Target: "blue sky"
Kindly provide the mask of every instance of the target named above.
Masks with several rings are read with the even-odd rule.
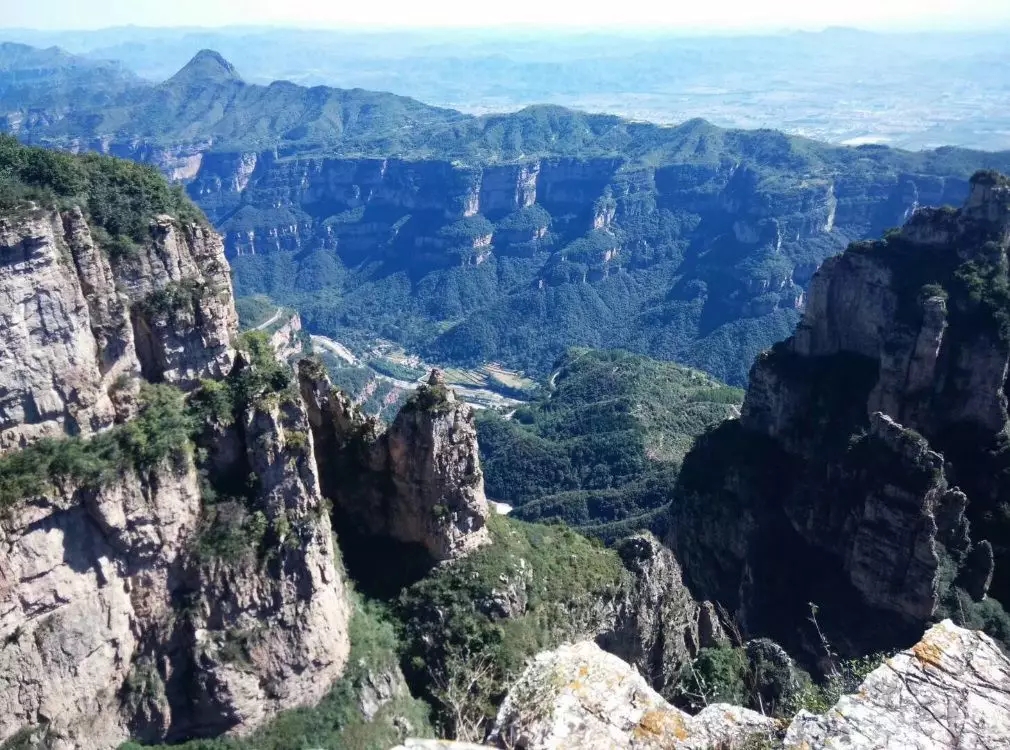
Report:
[[[489,2],[485,0],[198,0],[4,0],[0,26],[55,29],[94,28],[118,25],[164,26],[258,24],[339,27],[442,27],[510,25],[622,28],[650,28],[745,30],[795,28],[815,29],[830,25],[911,29],[934,28],[963,29],[1010,25],[1010,0],[618,0],[513,0]]]

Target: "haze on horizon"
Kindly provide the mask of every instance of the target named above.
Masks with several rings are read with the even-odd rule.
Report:
[[[707,3],[658,3],[653,0],[625,0],[621,3],[593,1],[581,3],[570,0],[515,0],[509,3],[474,3],[467,0],[430,0],[426,4],[400,0],[374,0],[362,3],[307,0],[176,0],[171,3],[149,0],[40,0],[36,2],[9,4],[0,18],[0,28],[91,29],[128,25],[151,27],[270,25],[356,29],[373,28],[448,28],[510,26],[584,29],[674,31],[761,31],[791,29],[821,29],[835,25],[874,30],[980,30],[1010,24],[1010,3],[1005,0],[974,0],[967,9],[961,0],[851,0],[835,4],[812,3],[807,0],[719,0]]]

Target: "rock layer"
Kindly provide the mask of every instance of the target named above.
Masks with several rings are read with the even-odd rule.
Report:
[[[120,378],[143,374],[150,379],[190,386],[202,377],[219,376],[228,370],[233,356],[230,339],[237,327],[230,280],[220,239],[204,227],[183,225],[165,216],[151,221],[151,238],[133,256],[111,260],[98,244],[79,209],[58,212],[29,206],[0,218],[0,298],[3,311],[0,321],[0,350],[5,366],[0,374],[0,449],[23,445],[45,435],[93,433],[110,425],[117,419],[116,392]]]

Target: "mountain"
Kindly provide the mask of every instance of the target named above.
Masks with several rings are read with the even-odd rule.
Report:
[[[664,512],[674,493],[677,473],[695,438],[727,419],[738,415],[743,392],[727,387],[703,373],[676,365],[622,352],[570,350],[556,363],[545,398],[518,409],[506,420],[491,410],[478,415],[477,426],[486,487],[490,496],[515,506],[512,515],[530,521],[561,520],[580,531],[613,540],[648,525]]]
[[[821,653],[824,638],[841,654],[855,655],[898,647],[913,640],[925,624],[946,617],[986,631],[1006,645],[1010,640],[1010,619],[999,602],[1010,601],[1006,389],[1010,343],[1007,251],[1010,247],[1010,180],[994,172],[981,172],[972,177],[970,193],[962,208],[920,209],[881,241],[854,243],[843,254],[825,262],[814,278],[804,316],[793,336],[759,357],[753,365],[740,419],[724,423],[698,441],[684,463],[666,537],[677,553],[693,591],[720,602],[738,617],[746,632],[771,635],[795,652]]]
[[[1003,85],[1010,63],[1002,29],[877,33],[835,28],[822,31],[726,35],[683,34],[665,30],[579,30],[520,28],[469,28],[465,34],[440,29],[309,29],[248,27],[200,28],[144,28],[132,27],[63,31],[4,29],[3,38],[43,47],[54,45],[91,59],[116,59],[149,80],[166,80],[201,48],[217,49],[253,83],[287,80],[306,86],[321,85],[387,91],[471,113],[513,111],[534,103],[551,102],[575,109],[609,112],[636,120],[672,124],[700,116],[728,128],[771,128],[835,143],[881,143],[914,150],[945,144],[991,150],[1010,149]]]
[[[33,110],[44,109],[51,118],[63,109],[72,105],[101,107],[111,104],[121,92],[142,85],[142,81],[118,62],[91,60],[73,56],[56,47],[43,49],[7,42],[0,42],[0,98],[13,119],[6,126],[12,130],[31,125],[33,117],[40,116]]]
[[[186,87],[194,85],[223,84],[233,83],[242,84],[242,79],[235,67],[214,50],[204,49],[198,52],[185,66],[166,81],[166,85],[170,87]]]
[[[263,330],[240,335],[223,243],[196,207],[150,167],[93,154],[80,156],[29,147],[0,135],[0,297],[10,301],[0,322],[0,693],[0,739],[6,747],[181,747],[222,750],[442,745],[407,734],[522,743],[531,748],[584,746],[605,731],[605,746],[777,746],[782,727],[797,744],[845,737],[855,722],[864,747],[896,732],[912,743],[943,734],[1005,745],[1006,658],[993,640],[943,621],[906,653],[834,666],[835,652],[905,639],[916,625],[946,614],[1007,637],[1010,620],[992,596],[1007,585],[997,566],[1006,554],[1004,498],[1010,225],[1010,181],[995,172],[977,173],[963,210],[921,210],[883,242],[856,244],[817,275],[804,321],[793,338],[757,361],[740,420],[723,421],[689,449],[691,438],[736,405],[738,394],[697,372],[624,354],[571,353],[561,362],[550,397],[518,416],[542,443],[555,440],[581,470],[595,431],[632,461],[684,462],[667,530],[686,566],[650,532],[636,533],[607,547],[559,524],[536,525],[494,514],[486,501],[474,413],[434,371],[387,428],[359,412],[312,357],[290,367]],[[832,669],[818,685],[779,646],[749,629],[778,630],[791,645],[798,600],[823,602],[810,616]],[[791,722],[714,701],[726,692]],[[867,676],[860,689],[824,713],[856,671]],[[691,717],[667,701],[715,703]],[[720,596],[700,600],[685,583]],[[936,701],[952,704],[942,715],[928,709]]]
[[[1010,169],[1010,155],[950,149],[912,153],[875,146],[843,148],[769,131],[726,131],[701,120],[665,127],[548,106],[531,107],[508,115],[469,116],[388,94],[274,83],[266,87],[244,83],[213,53],[203,52],[174,79],[123,93],[121,106],[82,109],[59,118],[24,120],[3,98],[8,128],[29,141],[105,151],[155,164],[169,175],[186,181],[188,191],[224,235],[240,295],[263,294],[298,310],[307,329],[364,350],[381,337],[439,362],[473,364],[494,361],[541,376],[569,345],[621,348],[698,367],[733,385],[744,384],[750,359],[792,330],[816,265],[854,240],[881,234],[918,205],[962,202],[968,178],[978,168]]]

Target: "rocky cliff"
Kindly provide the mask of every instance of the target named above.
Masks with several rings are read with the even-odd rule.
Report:
[[[457,400],[438,372],[433,371],[427,385],[421,385],[384,433],[373,418],[364,418],[345,395],[332,387],[324,371],[311,359],[300,363],[301,390],[320,452],[326,495],[334,500],[336,516],[349,533],[393,539],[402,544],[420,549],[434,562],[458,558],[491,541],[485,523],[490,511],[484,492],[472,407]]]
[[[157,86],[123,86],[116,115],[83,97],[77,108],[56,98],[24,112],[21,98],[0,96],[0,124],[25,140],[77,150],[95,150],[152,164],[183,183],[224,235],[241,294],[263,293],[301,308],[307,328],[339,339],[346,334],[389,338],[442,359],[498,361],[543,373],[567,346],[620,347],[701,367],[734,384],[743,384],[752,356],[789,333],[817,265],[852,240],[878,235],[922,205],[963,202],[972,170],[984,167],[1010,168],[1005,156],[949,149],[914,154],[877,146],[844,149],[766,131],[728,131],[697,119],[667,128],[551,107],[534,107],[505,115],[473,117],[381,93],[300,87],[282,81],[266,87],[245,83],[221,56],[204,50],[177,75]]]
[[[794,335],[755,361],[740,422],[725,424],[703,440],[686,461],[681,480],[682,500],[674,503],[670,538],[692,582],[701,592],[729,605],[748,629],[776,633],[794,645],[820,652],[819,636],[806,621],[811,601],[820,607],[819,620],[836,646],[855,653],[900,643],[932,619],[946,613],[1000,631],[999,606],[985,596],[1007,597],[1005,504],[1007,335],[1007,261],[1010,190],[1004,177],[979,172],[962,210],[919,209],[901,230],[876,243],[859,243],[824,264],[813,280],[806,312]]]
[[[0,742],[13,738],[63,748],[112,748],[132,737],[148,742],[249,731],[280,710],[317,701],[342,672],[347,656],[348,601],[316,470],[308,418],[295,389],[285,389],[284,370],[253,343],[234,348],[237,321],[221,239],[203,223],[153,212],[128,236],[113,233],[80,208],[57,209],[43,198],[33,203],[15,193],[0,202],[0,403]],[[75,179],[95,209],[101,175],[120,168],[116,162],[58,159],[51,163],[53,179]],[[33,174],[14,172],[15,189],[31,195]],[[25,148],[20,164],[49,158]],[[121,191],[138,187],[123,175]]]
[[[21,445],[50,434],[90,434],[128,416],[129,406],[118,392],[125,379],[141,376],[152,382],[169,382],[190,389],[201,377],[219,377],[229,369],[233,355],[230,340],[237,327],[229,274],[219,237],[202,225],[186,225],[162,215],[152,219],[149,241],[129,255],[110,258],[98,245],[80,209],[60,211],[29,206],[0,216],[0,285],[3,302],[0,348],[6,358],[0,391],[0,448]]]

